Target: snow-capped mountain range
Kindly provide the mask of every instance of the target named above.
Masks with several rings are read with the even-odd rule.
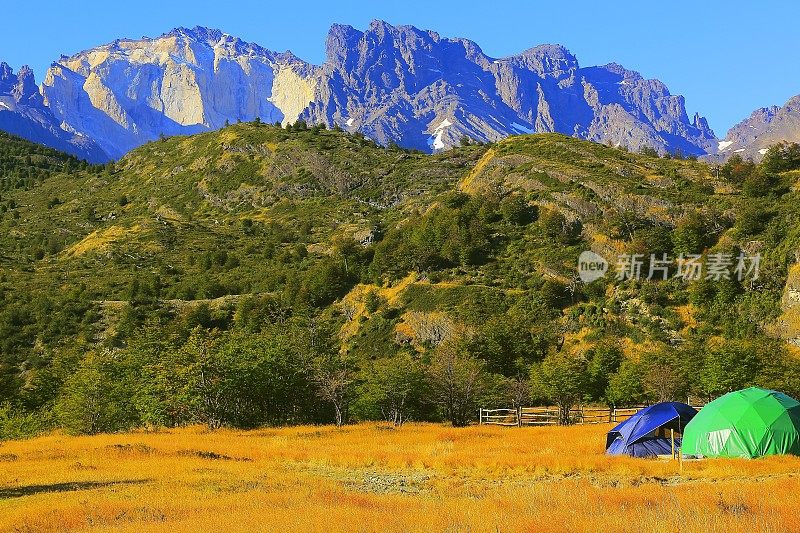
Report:
[[[57,60],[49,69],[41,86],[37,88],[30,70],[24,67],[15,75],[5,63],[0,68],[0,129],[58,148],[92,161],[116,159],[137,146],[163,135],[189,134],[222,127],[227,122],[255,120],[289,123],[299,119],[361,132],[380,143],[436,152],[457,145],[463,137],[481,141],[494,141],[509,135],[537,132],[557,132],[637,150],[646,146],[660,151],[699,155],[716,154],[746,141],[731,137],[729,146],[718,140],[702,116],[688,117],[682,96],[672,95],[662,82],[645,78],[616,64],[582,68],[573,54],[560,45],[541,45],[505,59],[488,57],[472,40],[443,38],[436,33],[374,20],[364,32],[345,25],[333,25],[327,39],[327,60],[321,65],[308,64],[289,52],[277,53],[216,30],[179,28],[154,39],[121,40]]]

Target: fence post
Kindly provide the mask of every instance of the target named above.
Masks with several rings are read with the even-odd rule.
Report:
[[[671,449],[672,459],[675,459],[675,446],[674,429],[670,429],[670,433]]]
[[[483,421],[483,408],[479,408],[479,425],[482,425]]]

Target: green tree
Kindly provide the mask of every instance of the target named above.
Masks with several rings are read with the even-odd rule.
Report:
[[[768,149],[761,162],[761,168],[766,172],[772,174],[799,169],[800,167],[800,144],[782,142],[772,146]]]
[[[487,371],[501,374],[508,377],[513,377],[518,373],[519,369],[542,359],[549,345],[547,338],[533,330],[533,325],[527,320],[517,316],[498,315],[490,318],[480,329],[478,333],[469,343],[469,350],[475,356],[486,362]]]
[[[657,150],[649,146],[644,146],[639,150],[639,154],[649,157],[656,158],[660,157],[659,156],[659,154]]]
[[[611,406],[626,406],[637,405],[643,403],[646,395],[643,387],[644,371],[641,365],[636,362],[629,360],[625,360],[620,365],[617,371],[608,377],[608,386],[605,393],[606,402]]]
[[[553,279],[547,279],[542,284],[539,291],[539,295],[542,303],[549,309],[561,309],[568,305],[571,301],[572,297],[569,287],[560,281]]]
[[[43,412],[27,412],[14,406],[9,402],[0,403],[0,441],[7,440],[17,440],[31,437],[50,427],[51,422],[48,415]]]
[[[150,319],[130,337],[127,348],[123,352],[127,380],[132,391],[131,400],[142,424],[149,427],[176,426],[181,424],[195,421],[193,407],[190,400],[190,376],[188,369],[191,362],[188,352],[183,350],[164,335],[163,326],[156,320]]]
[[[366,294],[365,299],[365,306],[366,310],[370,313],[375,313],[379,308],[382,302],[382,298],[376,291],[372,290]]]
[[[755,198],[767,196],[774,192],[780,182],[776,175],[763,170],[760,170],[753,173],[746,178],[742,185],[742,191],[747,197]]]
[[[519,194],[513,194],[504,199],[500,206],[500,210],[505,220],[511,224],[520,225],[525,225],[535,220],[536,216],[536,210],[535,206],[530,206],[523,196]]]
[[[704,249],[712,244],[713,240],[713,236],[708,223],[699,212],[693,211],[679,221],[672,234],[672,238],[675,253],[682,254],[691,254],[702,253]]]
[[[559,411],[559,424],[570,424],[570,411],[581,399],[587,390],[589,382],[588,362],[583,355],[576,355],[563,352],[555,352],[550,354],[540,363],[532,366],[531,377],[534,395],[555,403]]]
[[[130,401],[130,391],[125,388],[126,381],[122,379],[121,369],[111,351],[87,353],[76,371],[65,383],[55,408],[59,423],[67,431],[74,434],[90,434],[127,429],[135,425],[137,421],[133,407]]]
[[[744,236],[752,236],[760,233],[765,229],[766,225],[774,215],[774,213],[768,204],[762,201],[758,201],[754,200],[743,206],[736,220],[736,229]]]
[[[702,391],[708,398],[713,397],[754,385],[762,367],[758,346],[746,341],[727,341],[718,346],[711,349],[705,359],[702,371],[701,380]]]
[[[332,303],[335,299],[344,295],[350,286],[351,280],[342,264],[331,259],[326,259],[312,266],[304,275],[298,292],[295,296],[295,302],[315,307],[321,307]]]
[[[582,228],[581,220],[569,220],[563,214],[558,211],[553,209],[547,211],[539,217],[539,222],[544,232],[548,237],[556,239],[563,244],[574,244],[580,239]]]
[[[357,408],[365,415],[370,418],[378,416],[396,425],[401,425],[415,414],[420,414],[426,392],[425,374],[422,364],[409,353],[401,353],[391,357],[378,359],[362,371],[361,384],[358,388]]]
[[[756,171],[756,165],[750,160],[745,161],[739,154],[733,154],[720,169],[720,175],[734,184],[740,185]]]
[[[591,348],[588,354],[588,363],[587,367],[588,377],[588,387],[586,392],[586,396],[593,400],[602,400],[609,386],[609,380],[612,375],[616,373],[623,361],[623,355],[622,351],[618,345],[612,342],[602,342]]]
[[[222,403],[224,407],[223,422],[236,427],[252,428],[267,423],[274,424],[304,421],[303,414],[298,415],[307,403],[311,393],[311,386],[293,340],[277,328],[272,328],[263,334],[255,336],[241,332],[234,332],[224,335],[216,344],[216,354],[222,371]]]

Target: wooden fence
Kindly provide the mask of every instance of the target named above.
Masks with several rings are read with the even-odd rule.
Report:
[[[560,421],[559,410],[555,407],[524,407],[517,409],[480,409],[479,416],[479,424],[484,425],[519,426],[535,426],[558,425]],[[626,420],[645,406],[626,408],[604,408],[582,407],[571,409],[569,413],[569,424],[578,424],[618,423]]]

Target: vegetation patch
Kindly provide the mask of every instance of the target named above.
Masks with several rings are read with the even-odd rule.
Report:
[[[248,462],[253,460],[246,458],[236,458],[226,455],[217,453],[212,451],[192,450],[182,450],[177,453],[182,456],[191,457],[196,457],[209,460],[234,461],[243,461]]]

